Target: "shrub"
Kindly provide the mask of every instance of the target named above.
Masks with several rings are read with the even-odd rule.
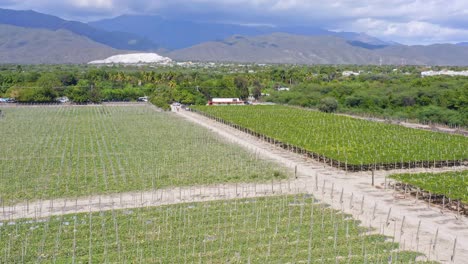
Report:
[[[323,112],[330,113],[335,112],[338,108],[338,102],[335,98],[331,97],[327,97],[320,100],[320,102],[318,108],[319,110]]]

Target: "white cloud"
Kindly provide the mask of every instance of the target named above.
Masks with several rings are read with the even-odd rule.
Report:
[[[408,44],[426,44],[446,42],[460,42],[468,39],[468,29],[463,29],[444,27],[439,25],[421,21],[397,22],[367,18],[362,19],[358,19],[350,25],[348,29],[353,29],[357,31],[364,32],[374,36],[390,40],[390,39]]]
[[[73,0],[69,1],[72,6],[73,4],[75,7],[82,8],[98,8],[111,9],[114,7],[113,2],[112,0]]]

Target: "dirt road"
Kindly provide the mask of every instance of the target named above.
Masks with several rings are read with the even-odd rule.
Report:
[[[207,128],[220,137],[231,143],[237,144],[250,151],[257,153],[259,157],[276,162],[290,169],[298,177],[287,181],[258,184],[229,184],[210,186],[196,186],[181,188],[171,188],[142,192],[125,193],[112,195],[101,195],[68,199],[50,200],[19,204],[14,206],[1,208],[0,220],[7,221],[23,218],[41,218],[55,215],[152,206],[180,203],[285,194],[309,193],[336,209],[352,214],[355,218],[362,221],[363,226],[369,227],[369,233],[379,233],[394,237],[396,241],[401,243],[401,250],[416,250],[422,252],[430,259],[450,264],[455,245],[454,263],[465,263],[468,258],[468,219],[447,211],[443,212],[438,208],[426,204],[411,197],[406,197],[385,187],[385,182],[390,183],[386,176],[399,171],[380,171],[375,173],[375,184],[378,188],[371,186],[371,172],[348,173],[322,164],[261,141],[247,134],[196,114],[182,110],[174,114]],[[458,170],[467,168],[452,168],[448,169],[412,170],[410,172],[431,171]]]

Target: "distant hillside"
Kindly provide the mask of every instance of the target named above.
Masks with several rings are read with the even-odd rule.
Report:
[[[400,57],[403,63],[407,64],[430,65],[440,65],[463,66],[468,66],[468,46],[459,46],[451,44],[435,44],[433,45],[423,46],[419,45],[415,46],[407,46],[403,45],[395,46],[391,46],[375,51],[378,54],[384,57],[389,56],[396,56]]]
[[[234,36],[221,42],[208,42],[189,48],[175,51],[168,54],[171,58],[178,60],[219,61],[248,62],[270,63],[313,64],[378,64],[380,57],[371,50],[351,45],[349,42],[341,38],[330,36],[314,36],[316,37],[292,35],[281,33],[275,33],[268,35],[253,37]],[[400,60],[388,57],[387,60],[395,63]]]
[[[463,46],[468,46],[468,42],[459,42],[461,43],[457,43],[456,45]]]
[[[124,15],[115,18],[102,20],[90,23],[89,24],[96,27],[111,31],[121,31],[134,33],[148,38],[160,44],[160,46],[171,50],[184,48],[210,41],[220,41],[234,35],[253,36],[265,35],[278,32],[301,35],[314,36],[337,36],[353,42],[358,46],[368,44],[368,45],[385,46],[391,44],[362,33],[344,32],[334,32],[314,27],[294,26],[280,27],[282,26],[250,25],[241,25],[210,22],[205,22],[187,21],[179,19],[166,19],[160,16],[146,16]]]
[[[64,20],[54,16],[44,14],[33,11],[20,11],[4,9],[0,9],[0,24],[4,24],[28,28],[46,29],[55,31],[58,30],[66,30],[86,37],[94,41],[117,49],[138,50],[156,50],[158,46],[151,41],[131,33],[117,32],[110,32],[96,28],[84,23]]]
[[[116,54],[125,53],[124,51],[114,49],[86,38],[64,30],[50,31],[51,30],[25,28],[7,25],[0,25],[0,64],[6,63],[23,64],[57,64],[80,63],[86,63],[92,60],[103,58]]]
[[[245,62],[270,63],[313,64],[380,64],[390,64],[449,65],[468,65],[468,47],[445,44],[426,46],[406,46],[402,45],[386,46],[373,45],[369,47],[365,47],[338,37],[328,36],[303,36],[280,33],[271,34],[255,37],[234,36],[223,41],[202,43],[189,48],[174,51],[166,54],[173,59],[180,60]]]

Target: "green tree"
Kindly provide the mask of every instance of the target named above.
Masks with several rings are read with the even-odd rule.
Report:
[[[234,78],[234,83],[239,92],[239,97],[243,100],[247,99],[249,95],[248,82],[248,80],[243,77],[238,76]]]
[[[255,80],[253,84],[254,88],[253,86],[253,91],[252,93],[253,97],[257,100],[261,97],[262,91],[262,86],[259,80]]]
[[[75,86],[77,87],[71,87],[67,89],[66,94],[69,99],[73,102],[81,104],[83,103],[87,103],[89,101],[89,97],[88,88],[86,87],[81,87]]]
[[[338,108],[338,102],[335,98],[331,97],[327,97],[322,99],[321,99],[318,107],[320,111],[324,112],[329,113],[335,112]]]
[[[55,73],[43,73],[39,78],[36,83],[39,87],[43,88],[54,89],[58,87],[62,86],[62,83]]]

